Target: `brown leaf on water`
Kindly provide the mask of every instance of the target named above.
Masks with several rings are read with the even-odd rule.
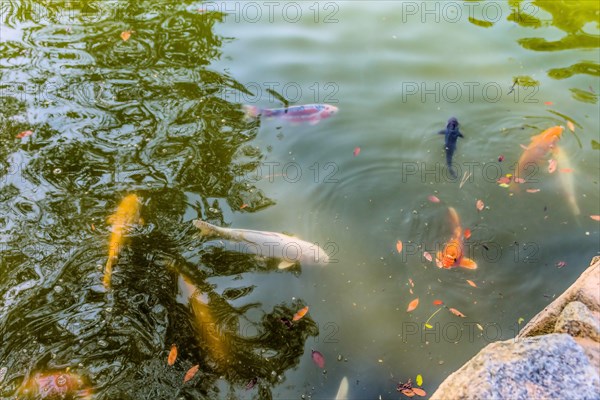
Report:
[[[192,366],[186,373],[183,380],[183,383],[185,383],[190,380],[196,375],[199,370],[199,364]]]
[[[481,200],[477,200],[476,205],[476,207],[478,211],[482,211],[484,208],[484,202]]]
[[[455,315],[461,317],[466,317],[466,316],[456,309],[452,308],[448,308],[449,311]]]
[[[540,189],[534,188],[536,189],[527,189],[525,190],[529,193],[535,193],[540,192]]]
[[[477,288],[477,285],[471,280],[466,280],[467,283],[471,286]]]
[[[600,221],[600,215],[590,215],[590,218],[596,221]]]
[[[415,394],[412,388],[410,389],[404,389],[400,392],[403,394],[408,397],[413,397]]]
[[[442,305],[443,303],[443,301],[437,299],[433,301],[433,304],[436,305]]]
[[[168,365],[170,366],[174,365],[175,362],[177,358],[177,352],[178,354],[177,346],[174,344],[173,344],[169,353],[168,358]]]
[[[403,244],[401,240],[398,240],[396,244],[396,248],[399,254],[400,253],[401,253],[403,248]]]
[[[309,308],[310,307],[306,306],[305,307],[301,309],[297,312],[294,315],[292,319],[294,322],[299,320],[304,317],[309,310]]]
[[[415,394],[422,397],[427,395],[427,394],[423,389],[419,388],[417,388],[413,387],[412,390],[414,393]]]
[[[428,261],[431,262],[433,258],[431,254],[428,252],[426,250],[423,254],[424,258]]]
[[[121,39],[124,41],[126,41],[131,37],[132,31],[128,31],[130,30],[126,31],[123,31],[120,35]]]
[[[407,312],[410,312],[414,310],[418,307],[419,301],[419,299],[417,298],[413,300],[409,303],[409,304],[407,308]]]

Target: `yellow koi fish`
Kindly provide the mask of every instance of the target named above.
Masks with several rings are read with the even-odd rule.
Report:
[[[125,235],[130,227],[134,224],[141,223],[140,217],[141,205],[140,198],[134,194],[130,194],[122,200],[114,214],[109,217],[108,222],[112,224],[112,231],[110,239],[108,258],[105,268],[103,281],[104,287],[109,288],[111,284],[112,270],[113,266],[117,263],[119,255],[120,249],[124,244],[126,239]]]
[[[564,127],[562,126],[554,126],[531,138],[531,141],[521,156],[515,169],[515,179],[527,179],[529,174],[527,174],[528,169],[536,166],[538,162],[548,154],[555,146],[561,137]],[[514,184],[511,188],[515,189]]]

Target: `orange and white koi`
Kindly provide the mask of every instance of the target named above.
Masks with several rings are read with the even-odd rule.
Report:
[[[533,137],[532,136],[530,144],[526,148],[521,156],[515,169],[515,181],[519,182],[520,180],[527,179],[535,170],[528,172],[532,166],[537,166],[538,161],[547,155],[556,145],[562,134],[564,127],[562,126],[554,126]]]
[[[126,235],[130,227],[137,223],[141,223],[140,215],[141,209],[141,200],[136,194],[129,194],[122,200],[114,214],[109,217],[108,222],[112,224],[112,231],[110,239],[108,258],[105,268],[104,273],[103,283],[106,288],[109,288],[111,284],[112,272],[113,266],[117,263],[120,251],[126,240]]]
[[[453,226],[453,234],[449,241],[445,245],[441,252],[437,252],[436,259],[436,263],[438,267],[447,269],[455,267],[461,267],[469,269],[476,269],[477,265],[476,262],[464,256],[464,243],[463,230],[461,226],[457,212],[454,208],[450,207],[449,210],[451,222]]]

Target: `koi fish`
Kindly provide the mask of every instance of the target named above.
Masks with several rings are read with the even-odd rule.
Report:
[[[325,265],[329,262],[329,258],[326,252],[316,244],[310,243],[297,238],[280,233],[264,231],[260,231],[241,229],[224,228],[216,226],[201,220],[194,220],[193,224],[200,229],[202,235],[207,236],[219,236],[228,240],[244,243],[246,244],[245,248],[250,253],[268,257],[280,259],[279,269],[285,269],[297,263]]]
[[[463,232],[457,212],[454,208],[450,207],[449,210],[451,222],[453,226],[453,234],[450,240],[445,245],[442,252],[437,252],[436,259],[436,263],[438,267],[447,269],[459,266],[468,269],[476,269],[477,265],[476,262],[464,256],[463,247],[464,249]]]
[[[452,117],[448,121],[447,125],[445,129],[438,132],[440,134],[445,134],[445,141],[446,161],[448,169],[452,177],[455,178],[457,177],[456,172],[452,166],[452,161],[453,155],[456,149],[457,142],[459,137],[464,139],[464,137],[459,130],[459,124],[456,118]]]
[[[563,126],[554,126],[531,138],[531,141],[521,156],[515,169],[515,180],[520,180],[527,178],[526,172],[531,165],[536,165],[539,160],[546,156],[549,151],[553,149],[560,138],[564,128]]]
[[[120,249],[124,244],[126,239],[125,235],[130,227],[134,224],[141,223],[140,215],[141,207],[141,201],[138,196],[134,194],[130,194],[123,199],[119,205],[115,213],[109,217],[108,222],[112,224],[108,258],[105,268],[103,281],[104,287],[109,288],[111,284],[112,270],[113,266],[117,263]]]
[[[76,398],[91,399],[93,392],[79,375],[69,372],[52,372],[50,373],[37,373],[22,384],[17,393],[19,399],[30,398],[40,399],[71,398]]]
[[[318,124],[321,120],[326,119],[338,112],[338,108],[332,105],[326,104],[308,104],[306,105],[299,105],[282,108],[266,109],[260,108],[256,106],[244,105],[243,108],[247,117],[254,118],[258,118],[262,116],[268,118],[278,118],[289,122],[296,123],[307,122],[311,125]]]
[[[561,182],[563,190],[565,193],[571,210],[576,217],[581,214],[580,210],[578,206],[575,194],[573,173],[559,172],[559,178]],[[570,170],[572,169],[569,158],[562,148],[556,145],[552,151],[557,162],[561,169],[565,169]]]

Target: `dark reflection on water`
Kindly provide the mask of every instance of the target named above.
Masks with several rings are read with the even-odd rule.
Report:
[[[225,40],[212,31],[223,15],[198,12],[199,4],[172,2],[1,2],[2,29],[0,48],[0,142],[0,367],[8,368],[0,393],[6,399],[37,372],[73,372],[90,381],[99,399],[138,399],[209,398],[223,397],[223,386],[235,393],[257,377],[258,387],[248,394],[262,399],[271,397],[270,391],[286,370],[298,364],[307,338],[319,332],[309,315],[289,330],[280,318],[290,318],[302,303],[280,304],[267,311],[258,303],[244,303],[244,297],[267,288],[253,285],[216,291],[209,278],[235,276],[243,272],[267,273],[277,268],[273,262],[215,247],[198,237],[187,218],[193,215],[224,225],[223,212],[255,212],[275,202],[244,179],[261,161],[263,154],[249,143],[257,134],[257,124],[244,121],[238,105],[223,100],[220,95],[226,88],[247,91],[228,74],[208,69],[211,61],[220,57],[220,47]],[[111,228],[106,220],[125,194],[133,192],[142,198],[144,225],[136,226],[121,253],[113,278],[113,290],[107,293],[100,286]],[[182,301],[177,296],[182,275],[198,289],[203,302]],[[179,344],[179,357],[174,367],[167,366],[166,357],[172,343]],[[200,364],[199,376],[184,385],[182,376],[192,365]],[[210,323],[199,323],[193,311],[200,309],[211,314]],[[17,140],[15,136],[29,129],[34,135]],[[132,35],[125,42],[120,35],[127,30]],[[223,351],[214,351],[217,341]]]

